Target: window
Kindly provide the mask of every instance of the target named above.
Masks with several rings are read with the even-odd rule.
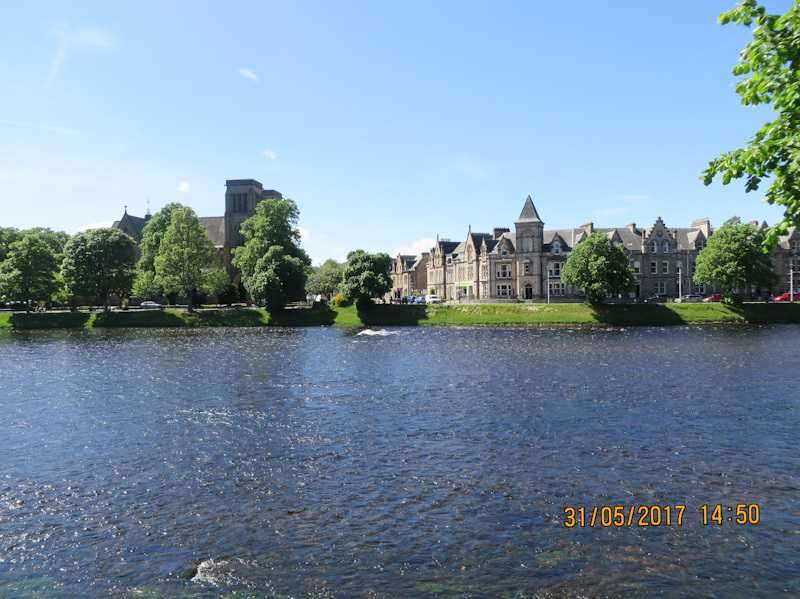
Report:
[[[654,241],[651,242],[651,253],[658,253],[658,242],[654,240]]]
[[[666,275],[669,274],[669,262],[667,261],[662,261],[662,274]]]
[[[531,273],[531,263],[527,261],[526,261],[523,266],[524,268],[524,274],[526,275],[530,275]]]
[[[474,267],[475,266],[471,265],[468,268],[468,278],[471,280],[475,279],[474,278]]]
[[[794,239],[791,243],[791,250],[792,252],[796,252],[800,251],[800,241]]]
[[[549,283],[550,297],[557,296],[565,296],[565,286],[562,282],[558,281],[550,281]]]
[[[509,297],[512,293],[510,284],[497,284],[497,296],[502,297]]]
[[[497,279],[506,279],[511,278],[511,271],[510,264],[502,263],[497,265]]]
[[[655,285],[655,293],[658,295],[666,295],[667,291],[666,288],[666,282],[657,282]]]
[[[500,250],[500,255],[503,257],[507,257],[508,255],[508,248],[504,245],[503,245]]]
[[[651,261],[651,263],[650,274],[654,275],[657,274],[657,262],[655,261]]]
[[[484,279],[488,279],[489,277],[489,265],[487,264],[483,264],[481,268],[482,278]]]
[[[533,238],[529,236],[527,236],[522,238],[522,251],[525,252],[529,252],[533,251]]]
[[[665,254],[669,253],[669,244],[667,240],[663,241],[662,248],[663,253]]]
[[[634,260],[633,263],[633,271],[635,275],[640,275],[641,273],[641,264],[639,260]]]
[[[549,262],[548,265],[548,273],[549,277],[560,278],[562,269],[565,263],[563,262]]]
[[[560,242],[557,241],[553,243],[552,249],[552,253],[555,255],[560,255],[561,251],[561,246]]]

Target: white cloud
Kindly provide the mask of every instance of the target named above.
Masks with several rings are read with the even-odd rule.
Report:
[[[186,193],[190,193],[191,191],[191,186],[190,182],[182,181],[178,187],[175,189],[178,191]]]
[[[309,231],[308,230],[298,226],[297,231],[299,231],[300,235],[301,242],[306,242],[310,240],[311,239],[311,235]]]
[[[240,75],[252,81],[258,82],[260,80],[258,76],[248,69],[244,68],[239,68],[236,72]]]
[[[78,228],[79,231],[85,231],[94,229],[105,228],[110,228],[115,221],[113,220],[108,220],[86,224],[79,227]]]
[[[263,151],[263,154],[274,161],[277,157],[277,154],[272,151],[268,149]]]
[[[418,255],[424,252],[428,252],[436,243],[435,239],[431,238],[424,238],[415,242],[409,247],[398,247],[394,249],[390,255],[391,257],[395,257],[399,254],[410,255]]]
[[[98,29],[83,29],[75,31],[65,25],[59,25],[56,29],[55,33],[59,40],[58,46],[52,62],[49,76],[48,83],[52,81],[66,60],[70,56],[75,52],[91,48],[107,48],[115,46],[115,40],[110,34]]]

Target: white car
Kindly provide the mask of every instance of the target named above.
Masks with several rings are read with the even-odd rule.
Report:
[[[140,307],[142,309],[157,309],[161,307],[158,303],[151,301],[143,301],[145,302],[141,302]]]
[[[442,304],[442,300],[438,295],[430,294],[426,296],[425,297],[425,303],[430,304]]]

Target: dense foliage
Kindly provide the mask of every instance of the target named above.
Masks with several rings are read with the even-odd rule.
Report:
[[[635,284],[635,280],[627,259],[622,248],[612,245],[607,235],[601,232],[595,232],[573,249],[562,271],[561,279],[566,284],[579,288],[586,293],[586,301],[589,305],[596,306],[604,303],[606,295],[624,293],[632,290]]]
[[[289,199],[264,199],[256,207],[256,213],[242,224],[241,231],[246,239],[244,246],[235,249],[233,264],[242,270],[243,285],[257,305],[263,306],[272,313],[283,309],[287,303],[301,299],[304,293],[308,268],[311,262],[306,252],[299,247],[300,236],[297,227],[299,212],[295,203]]]
[[[306,284],[306,291],[311,294],[315,295],[323,295],[330,299],[340,286],[344,269],[342,264],[333,259],[329,259],[320,266],[315,269],[309,275]]]
[[[784,16],[770,14],[754,0],[746,0],[737,7],[721,15],[720,22],[754,26],[753,39],[741,53],[740,60],[733,70],[736,76],[748,76],[737,83],[736,90],[745,105],[770,104],[778,116],[755,133],[746,147],[729,152],[712,161],[703,173],[706,186],[719,176],[726,185],[733,179],[746,178],[746,191],[750,192],[758,189],[763,179],[769,178],[770,185],[766,193],[766,202],[786,207],[783,220],[769,230],[764,240],[764,251],[768,250],[789,227],[800,225],[800,101],[800,4],[796,3]]]
[[[733,304],[741,302],[739,296],[735,293],[736,289],[744,290],[750,284],[769,290],[778,281],[770,257],[762,251],[764,240],[764,234],[751,225],[743,223],[737,216],[726,221],[709,239],[707,245],[698,255],[696,261],[695,282],[714,285],[721,289],[724,303]]]
[[[162,238],[154,262],[157,281],[167,294],[172,293],[187,297],[188,311],[193,311],[192,298],[199,293],[212,293],[222,290],[223,285],[227,283],[227,276],[219,259],[219,254],[193,210],[187,206],[173,211],[169,225]]]
[[[64,248],[64,259],[60,270],[68,293],[73,296],[98,296],[103,298],[106,312],[109,308],[109,296],[114,293],[122,297],[130,294],[135,277],[134,257],[135,243],[130,237],[118,229],[100,228],[76,234],[69,240]]]
[[[371,254],[359,249],[349,253],[347,263],[344,269],[340,290],[346,299],[356,304],[358,308],[363,309],[371,305],[371,300],[385,295],[392,287],[392,282],[390,277],[391,259],[386,253]]]
[[[7,245],[5,259],[0,265],[0,296],[7,300],[25,302],[26,312],[30,310],[31,301],[49,301],[60,285],[56,275],[60,259],[41,234],[31,233],[21,237]]]

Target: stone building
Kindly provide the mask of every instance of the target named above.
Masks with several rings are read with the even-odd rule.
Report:
[[[199,222],[208,233],[213,244],[219,250],[221,258],[233,280],[238,283],[238,271],[231,263],[234,248],[244,245],[244,238],[240,231],[241,224],[255,214],[256,206],[263,199],[282,199],[282,194],[274,190],[264,190],[261,183],[252,179],[226,180],[225,207],[224,216],[199,217]],[[138,248],[142,238],[143,229],[150,217],[149,211],[145,217],[137,217],[129,215],[126,208],[123,216],[119,221],[115,221],[112,226],[121,230],[133,238],[137,245],[136,261],[140,258],[141,254]]]
[[[473,233],[470,228],[464,241],[439,240],[431,250],[427,266],[427,291],[448,300],[511,301],[573,300],[582,298],[581,291],[565,285],[561,279],[561,273],[571,250],[597,230],[606,234],[611,242],[624,250],[635,277],[635,288],[627,299],[643,299],[650,296],[669,298],[691,293],[707,294],[715,291],[693,282],[697,255],[706,245],[713,231],[708,218],[694,220],[689,228],[668,227],[659,216],[651,227],[638,228],[634,222],[623,227],[597,228],[590,221],[576,228],[547,230],[529,195],[513,228],[495,228],[492,233]],[[788,289],[790,267],[797,271],[800,260],[800,232],[793,228],[781,238],[772,255],[776,270],[781,277],[781,283],[776,291]],[[768,290],[751,289],[743,291],[753,297],[766,297]]]
[[[393,284],[392,289],[388,295],[388,299],[395,301],[412,295],[425,294],[427,290],[427,266],[429,258],[429,253],[425,252],[417,256],[400,254],[392,260],[390,275]]]

